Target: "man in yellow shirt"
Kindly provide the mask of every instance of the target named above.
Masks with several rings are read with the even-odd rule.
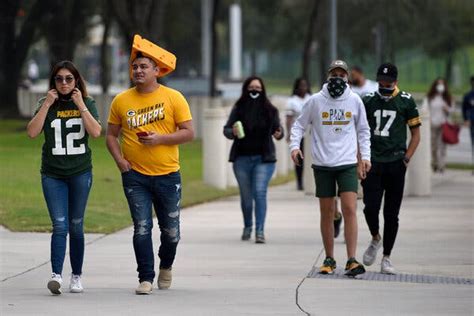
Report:
[[[168,289],[171,284],[171,270],[180,236],[179,220],[181,192],[181,183],[178,145],[192,140],[194,136],[191,113],[187,102],[180,92],[157,83],[157,77],[170,71],[164,67],[159,58],[138,52],[132,52],[131,65],[131,76],[135,86],[117,95],[112,102],[109,116],[106,140],[107,146],[121,173],[124,190],[129,206],[134,226],[133,244],[136,258],[139,284],[135,294],[151,294],[153,287],[153,281],[155,276],[152,237],[152,204],[155,210],[161,234],[161,243],[158,254],[160,260],[158,282],[158,289]]]

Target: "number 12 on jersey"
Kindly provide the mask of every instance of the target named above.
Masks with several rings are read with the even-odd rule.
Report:
[[[82,119],[78,118],[73,118],[66,121],[65,125],[66,129],[75,126],[79,125],[80,127],[79,132],[75,132],[67,133],[66,138],[66,148],[62,141],[62,132],[61,121],[60,119],[56,119],[51,122],[51,126],[54,130],[55,146],[52,150],[52,155],[73,155],[84,154],[86,151],[85,144],[81,144],[75,148],[74,141],[81,139],[85,136],[84,128],[82,123]]]
[[[374,114],[373,114],[376,120],[376,126],[374,130],[374,135],[388,137],[390,136],[389,130],[394,121],[396,117],[396,111],[390,110],[379,110],[375,111]],[[382,117],[389,117],[389,118],[382,130],[380,130],[381,126]]]

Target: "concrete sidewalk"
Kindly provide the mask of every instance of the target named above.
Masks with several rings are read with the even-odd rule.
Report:
[[[298,299],[301,308],[312,315],[473,315],[474,285],[427,284],[340,279],[305,278],[314,265],[319,266],[323,258],[321,238],[319,232],[319,212],[316,198],[294,191],[294,183],[270,188],[266,230],[267,244],[263,245],[240,241],[242,221],[238,197],[228,198],[182,210],[182,238],[178,251],[172,288],[167,291],[155,290],[151,296],[138,296],[133,293],[137,285],[131,228],[107,236],[89,235],[83,274],[84,294],[65,293],[60,296],[51,296],[45,286],[50,274],[49,258],[49,234],[32,234],[16,233],[0,230],[1,250],[1,315],[110,315],[138,315],[144,313],[162,315],[304,315],[296,305],[296,289],[299,284]],[[474,252],[473,248],[474,232],[474,177],[468,172],[448,171],[443,175],[433,175],[433,196],[422,198],[405,198],[402,206],[399,236],[392,255],[393,263],[400,273],[474,278]],[[359,234],[358,259],[369,242],[369,234],[362,213],[362,204],[359,200]],[[345,262],[345,246],[341,236],[336,242],[336,259],[340,268]],[[379,272],[380,256],[369,271]],[[69,262],[66,258],[64,276],[70,275]],[[155,230],[155,242],[159,238]]]

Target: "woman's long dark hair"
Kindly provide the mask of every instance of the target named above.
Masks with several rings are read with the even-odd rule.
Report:
[[[247,127],[251,129],[258,126],[266,125],[270,123],[276,110],[276,109],[267,98],[265,86],[262,79],[257,76],[249,76],[244,82],[242,88],[242,92],[240,97],[237,101],[235,105],[239,113]],[[253,80],[258,80],[262,87],[260,101],[256,105],[256,101],[255,101],[249,97],[248,87]],[[262,113],[267,120],[262,120],[261,116],[257,114]]]
[[[298,95],[298,88],[301,82],[304,81],[306,82],[307,86],[307,93],[311,94],[310,88],[308,80],[302,77],[295,79],[293,86],[293,91],[292,95]]]
[[[61,69],[65,69],[69,70],[74,77],[76,82],[76,86],[81,92],[83,97],[87,97],[88,95],[86,86],[84,81],[77,68],[71,61],[65,60],[59,62],[55,64],[51,72],[49,80],[49,89],[55,89],[56,87],[55,82],[55,78],[57,74]]]
[[[447,82],[444,78],[440,77],[433,81],[433,82],[431,86],[427,95],[428,100],[431,101],[438,93],[436,89],[437,84],[441,82],[443,83],[445,87],[445,91],[441,95],[444,101],[450,106],[452,105],[452,96],[449,90]]]

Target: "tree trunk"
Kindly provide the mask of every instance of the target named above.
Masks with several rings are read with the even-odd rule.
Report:
[[[448,51],[447,56],[445,62],[445,77],[446,81],[451,82],[452,78],[452,72],[453,58],[454,52],[452,51]]]
[[[20,118],[18,106],[17,88],[21,78],[21,70],[26,59],[30,45],[35,42],[35,34],[39,23],[44,13],[44,8],[39,1],[35,2],[30,9],[29,14],[25,17],[17,36],[15,36],[15,24],[19,23],[17,13],[20,8],[20,3],[17,1],[1,1],[0,12],[0,26],[2,30],[0,34],[0,95],[2,102],[0,109],[0,119],[7,118]]]
[[[138,34],[155,43],[162,38],[163,30],[163,17],[165,13],[165,6],[167,2],[163,0],[138,0],[109,0],[108,5],[126,39],[126,43],[130,43],[129,47],[131,47],[134,35]]]
[[[110,29],[111,22],[109,16],[108,18],[107,13],[103,14],[104,20],[104,32],[102,37],[102,41],[100,49],[100,58],[101,72],[100,81],[103,94],[107,94],[111,79],[110,72],[110,59],[108,45],[107,41]]]
[[[0,94],[2,101],[2,105],[0,114],[0,118],[4,118],[14,116],[19,116],[17,104],[17,84],[19,80],[19,73],[18,69],[15,69],[16,59],[14,47],[11,47],[11,43],[15,43],[15,19],[19,6],[18,2],[12,2],[9,6],[4,1],[1,5],[0,21],[2,30],[0,34]]]
[[[257,74],[256,67],[257,61],[257,57],[256,50],[254,49],[251,50],[250,59],[250,63],[251,75],[254,76]]]
[[[311,53],[311,49],[314,38],[314,33],[316,25],[318,9],[320,1],[318,0],[314,0],[312,10],[309,17],[308,26],[304,44],[302,60],[302,77],[306,79],[309,85],[310,83],[310,75]]]

